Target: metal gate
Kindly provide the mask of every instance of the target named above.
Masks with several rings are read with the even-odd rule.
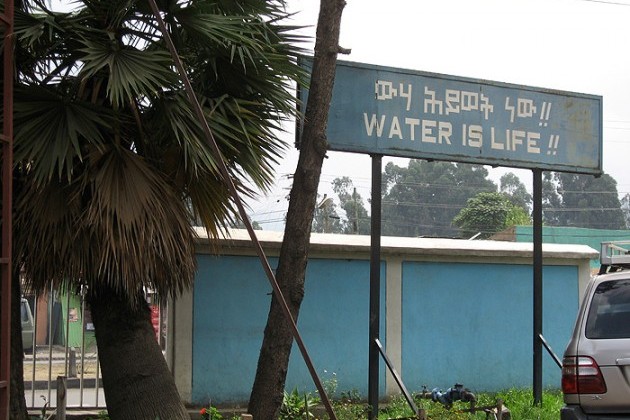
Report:
[[[98,355],[91,316],[82,291],[76,293],[51,290],[48,294],[26,296],[21,300],[22,328],[22,338],[25,351],[24,362],[24,380],[26,404],[29,409],[56,408],[57,376],[66,377],[66,406],[70,408],[93,409],[104,409],[106,405],[103,389]],[[152,301],[154,296],[148,295],[156,337],[164,353],[166,349],[166,312],[163,307]]]

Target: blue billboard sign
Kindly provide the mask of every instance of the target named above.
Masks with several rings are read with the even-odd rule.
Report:
[[[338,61],[327,130],[329,150],[485,164],[491,165],[594,174],[602,174],[602,98],[598,96],[536,88],[503,83],[342,61]],[[305,101],[309,91],[301,91],[299,96]]]

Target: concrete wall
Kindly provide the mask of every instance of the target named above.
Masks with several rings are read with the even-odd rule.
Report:
[[[532,268],[526,265],[462,263],[447,264],[428,262],[408,262],[403,265],[402,326],[402,367],[409,389],[420,389],[423,384],[437,385],[445,388],[457,382],[482,390],[495,390],[508,387],[528,387],[532,385],[532,359],[531,355],[533,320]],[[577,309],[578,291],[575,285],[579,270],[574,266],[546,266],[543,271],[544,285],[543,331],[555,351],[563,351],[570,337],[571,329]],[[544,357],[544,385],[559,387],[559,370],[549,357]]]
[[[446,388],[459,381],[475,391],[491,391],[516,386],[531,387],[532,356],[532,244],[485,241],[383,237],[382,242],[381,289],[381,341],[410,391],[420,390],[423,385]],[[202,239],[199,243],[198,271],[193,290],[174,302],[171,314],[173,336],[170,342],[170,363],[184,401],[195,404],[217,403],[246,404],[254,377],[272,290],[244,231],[234,231],[231,239],[212,244]],[[336,377],[339,391],[357,390],[365,396],[367,392],[369,286],[369,237],[323,234],[312,234],[305,295],[297,326],[322,381]],[[589,278],[589,259],[597,257],[597,252],[587,246],[544,244],[544,335],[557,353],[562,354],[576,315],[581,291]],[[293,347],[286,388],[312,392],[315,388],[298,349]],[[275,268],[281,240],[281,232],[257,232],[271,264]],[[560,371],[545,354],[544,386],[559,387]],[[396,384],[382,366],[381,395],[397,393]]]

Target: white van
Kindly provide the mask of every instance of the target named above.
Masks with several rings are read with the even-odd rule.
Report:
[[[21,317],[22,337],[23,351],[32,351],[33,347],[34,331],[34,321],[31,309],[29,303],[26,299],[22,298],[21,301]]]

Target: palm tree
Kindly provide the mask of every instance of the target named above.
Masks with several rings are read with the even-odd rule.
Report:
[[[209,233],[216,235],[235,220],[235,208],[217,168],[217,163],[188,102],[147,1],[126,0],[81,0],[70,13],[52,11],[40,0],[30,0],[16,9],[16,63],[18,78],[15,90],[15,190],[14,254],[34,291],[45,291],[51,286],[68,290],[87,285],[101,365],[108,410],[113,419],[188,418],[153,333],[144,292],[149,287],[163,297],[175,295],[191,285],[195,270],[194,235],[190,220],[200,220]],[[292,34],[293,28],[282,23],[287,16],[282,1],[159,0],[158,5],[180,55],[240,194],[248,195],[271,184],[273,165],[285,146],[274,136],[282,121],[294,108],[289,85],[302,76],[295,60],[300,39]]]

